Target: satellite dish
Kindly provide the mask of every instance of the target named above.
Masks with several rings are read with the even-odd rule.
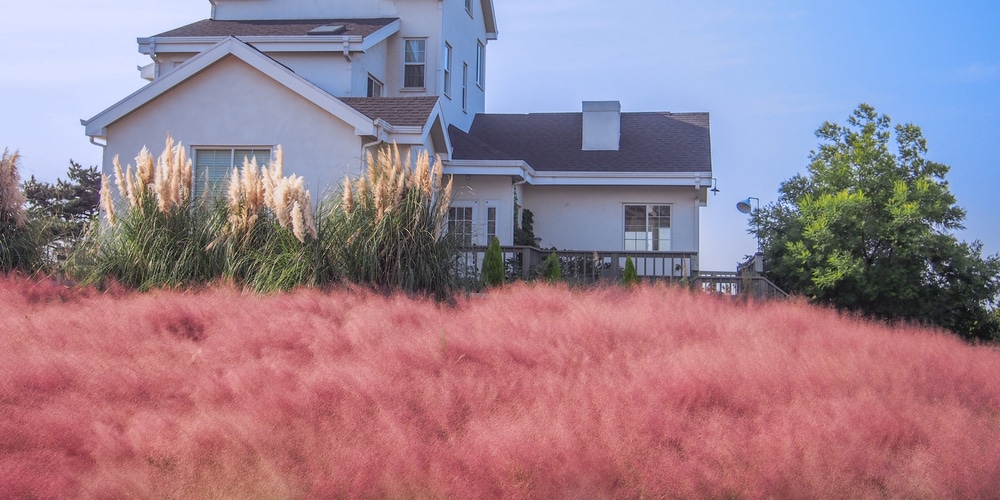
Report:
[[[750,203],[750,198],[740,201],[735,205],[738,211],[744,214],[750,214],[752,211],[752,207]]]

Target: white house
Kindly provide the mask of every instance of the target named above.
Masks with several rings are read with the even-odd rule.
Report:
[[[468,244],[484,245],[492,235],[511,246],[518,205],[534,213],[534,232],[543,247],[582,251],[677,252],[688,254],[684,270],[696,269],[699,246],[699,208],[706,205],[712,174],[708,113],[622,113],[619,102],[584,102],[581,113],[485,114],[486,46],[498,37],[493,0],[355,0],[348,2],[309,0],[211,0],[211,18],[137,41],[141,51],[153,61],[139,72],[151,83],[83,123],[92,141],[104,147],[103,172],[110,173],[114,156],[130,160],[143,146],[158,147],[169,133],[188,147],[195,164],[195,191],[220,181],[249,154],[264,162],[279,144],[283,148],[286,172],[303,175],[315,192],[334,186],[345,176],[359,173],[366,149],[393,142],[410,152],[426,151],[456,178],[455,200],[450,213],[452,230],[466,234]]]

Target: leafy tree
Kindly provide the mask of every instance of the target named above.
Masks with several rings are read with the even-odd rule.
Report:
[[[29,212],[33,217],[47,219],[50,241],[71,244],[78,240],[97,213],[100,200],[101,177],[96,166],[86,168],[71,160],[67,174],[68,180],[57,179],[55,184],[37,181],[34,176],[24,182],[24,191],[27,199]]]
[[[484,284],[489,287],[493,287],[502,286],[504,282],[505,272],[506,271],[499,240],[496,236],[490,242],[484,257],[482,279]]]
[[[751,214],[750,232],[761,239],[768,277],[778,285],[822,303],[877,318],[928,323],[954,331],[967,338],[994,339],[1000,338],[997,317],[989,312],[1000,291],[1000,257],[982,255],[980,242],[962,243],[950,232],[961,228],[965,214],[949,190],[945,177],[950,167],[926,159],[927,147],[920,128],[911,124],[891,126],[890,119],[864,103],[855,110],[844,126],[827,122],[816,131],[822,145],[811,153],[807,175],[797,175],[781,184],[778,200]]]

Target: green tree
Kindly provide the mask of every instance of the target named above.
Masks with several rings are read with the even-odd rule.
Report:
[[[561,264],[556,252],[554,250],[541,264],[540,274],[550,283],[561,281],[562,277]]]
[[[622,279],[621,281],[622,285],[629,286],[637,284],[639,281],[636,268],[634,262],[631,258],[627,256],[624,269]]]
[[[483,260],[483,266],[482,279],[484,284],[488,287],[493,287],[502,286],[504,283],[505,267],[498,237],[493,237],[489,244]]]
[[[79,239],[97,213],[100,200],[100,190],[101,178],[96,165],[85,168],[71,160],[67,174],[68,180],[57,179],[55,184],[37,181],[34,176],[24,182],[24,193],[27,200],[28,212],[33,217],[47,220],[49,244],[71,245]]]
[[[915,321],[944,327],[968,338],[997,340],[1000,331],[996,316],[989,313],[1000,292],[1000,257],[982,255],[980,242],[961,243],[951,232],[962,227],[965,214],[949,190],[945,177],[950,167],[926,159],[927,145],[920,128],[911,124],[891,126],[890,119],[864,103],[853,112],[845,126],[827,122],[815,132],[821,141],[818,151],[811,152],[807,175],[797,175],[781,184],[778,201],[752,213],[749,231],[761,240],[768,277],[784,289],[804,295],[817,302],[881,319]]]

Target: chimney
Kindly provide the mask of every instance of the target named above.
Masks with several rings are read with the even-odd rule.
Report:
[[[583,133],[582,150],[587,151],[619,151],[620,133],[620,122],[621,106],[619,101],[583,101]]]

